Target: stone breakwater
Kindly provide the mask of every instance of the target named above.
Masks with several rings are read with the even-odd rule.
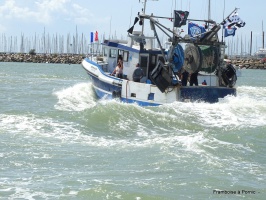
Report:
[[[239,68],[254,69],[266,69],[266,58],[265,60],[263,59],[249,58],[251,59],[233,59],[231,60],[232,64],[239,67]]]
[[[38,54],[34,55],[28,54],[15,53],[13,54],[4,53],[0,53],[0,62],[20,62],[39,63],[52,63],[71,64],[81,64],[82,60],[86,57],[84,55],[68,54]]]
[[[10,53],[0,53],[0,62],[22,62],[43,63],[51,63],[72,64],[81,64],[82,61],[85,57],[85,55],[71,54],[39,54],[33,55],[29,54],[15,53],[14,54]],[[231,60],[232,64],[239,67],[239,68],[254,69],[266,69],[266,59],[264,60],[252,58],[248,59],[233,59]]]

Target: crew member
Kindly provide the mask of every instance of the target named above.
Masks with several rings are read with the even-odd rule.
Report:
[[[144,73],[139,64],[138,62],[136,65],[136,68],[133,73],[133,81],[136,82],[140,82],[141,79],[144,75]]]

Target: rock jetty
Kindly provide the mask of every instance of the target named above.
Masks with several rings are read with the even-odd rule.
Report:
[[[22,62],[43,63],[51,63],[72,64],[81,64],[82,61],[85,57],[85,55],[75,54],[35,54],[35,55],[23,53],[0,53],[0,62]],[[239,68],[254,69],[266,69],[266,59],[260,59],[254,58],[244,59],[240,58],[238,59],[231,59],[232,64],[239,67]]]
[[[266,69],[266,60],[264,59],[251,58],[247,59],[233,59],[231,60],[232,64],[239,67],[239,68],[254,69]]]
[[[39,63],[52,63],[71,64],[81,64],[82,61],[85,57],[85,55],[69,54],[35,54],[35,55],[23,53],[0,53],[0,62],[20,62]]]

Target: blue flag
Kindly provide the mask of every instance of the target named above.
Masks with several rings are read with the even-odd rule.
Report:
[[[188,33],[191,38],[201,38],[205,35],[204,34],[206,31],[205,27],[191,22],[188,25]]]
[[[93,43],[94,39],[94,34],[95,33],[91,32],[90,42]]]
[[[232,36],[236,35],[235,34],[236,28],[224,28],[225,32],[225,37]]]

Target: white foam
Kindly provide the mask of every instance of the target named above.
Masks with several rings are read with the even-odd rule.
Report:
[[[195,159],[195,155],[200,156],[197,158],[210,165],[221,167],[227,163],[226,159],[221,162],[218,156],[212,154],[213,151],[217,152],[216,149],[223,148],[231,149],[240,153],[247,152],[253,152],[253,150],[244,145],[227,142],[217,139],[208,133],[208,129],[200,131],[194,130],[189,130],[182,127],[174,129],[172,128],[167,130],[166,127],[155,126],[152,130],[147,125],[145,120],[137,118],[133,120],[131,115],[127,121],[127,125],[128,131],[136,135],[127,135],[126,131],[123,136],[118,136],[111,132],[101,136],[100,135],[82,131],[85,128],[78,124],[67,122],[61,122],[51,118],[42,119],[32,115],[17,116],[0,114],[0,129],[10,134],[19,134],[24,137],[32,136],[37,140],[40,138],[46,138],[57,144],[57,147],[66,144],[76,144],[84,146],[90,146],[105,149],[115,149],[119,150],[128,149],[133,149],[159,147],[161,152],[167,155],[170,155],[178,159],[187,158]],[[51,157],[48,155],[37,154],[37,157],[42,159]],[[13,196],[13,198],[20,197],[22,191],[17,191]],[[148,111],[139,107],[142,111],[138,114],[144,115]],[[29,195],[30,192],[24,190],[24,195]],[[147,109],[150,113],[155,111]],[[135,126],[133,125],[138,122],[139,125]],[[124,105],[126,109],[129,106]],[[133,126],[134,130],[130,130]],[[45,194],[37,194],[41,196]],[[73,194],[72,191],[69,195]]]
[[[159,112],[152,109],[151,115],[154,115],[161,120],[165,122],[179,120],[181,121],[189,118],[190,122],[197,124],[198,123],[204,126],[211,127],[224,127],[229,126],[234,127],[250,126],[250,127],[266,125],[266,88],[262,87],[242,86],[237,88],[237,97],[230,96],[220,99],[218,103],[213,104],[197,102],[198,103],[188,103],[176,102],[172,104],[163,105],[163,110],[159,108]],[[70,111],[81,111],[95,106],[97,101],[94,95],[94,92],[90,83],[80,83],[73,86],[54,93],[57,97],[58,101],[54,108],[59,110]],[[112,104],[121,104],[120,102],[113,100],[112,101],[103,99],[97,102],[104,106]],[[127,124],[123,122],[117,125],[122,129],[126,130]],[[133,104],[133,106],[138,107],[137,105]],[[150,111],[149,107],[146,112]]]
[[[59,110],[68,111],[81,111],[90,108],[95,107],[96,103],[94,95],[94,90],[93,92],[91,83],[80,83],[70,87],[53,93],[57,96],[58,100],[57,104],[54,107]]]
[[[249,95],[241,93],[237,96],[228,96],[222,99],[220,99],[218,103],[211,104],[202,102],[192,103],[184,103],[178,102],[168,105],[164,105],[160,111],[165,114],[170,113],[170,115],[166,117],[169,121],[169,118],[173,118],[173,111],[176,115],[175,118],[179,118],[184,121],[189,120],[188,123],[194,124],[198,126],[213,127],[226,128],[232,129],[245,127],[249,127],[266,126],[266,98],[262,98],[265,94],[258,96],[259,94],[257,92],[257,96],[252,94]]]
[[[55,198],[58,196],[56,195],[48,194],[45,192],[39,192],[33,191],[22,186],[24,185],[20,182],[18,182],[14,184],[16,185],[15,189],[14,194],[11,194],[8,199],[21,199],[34,200],[39,197],[41,199],[46,199]]]
[[[34,115],[10,115],[0,114],[0,129],[7,132],[38,135],[40,137],[46,137],[59,139],[63,142],[72,143],[80,143],[103,148],[115,147],[119,148],[138,147],[144,147],[162,144],[171,147],[179,144],[189,151],[201,152],[202,150],[198,145],[206,140],[205,145],[209,142],[205,137],[202,131],[206,132],[214,128],[219,128],[216,130],[238,130],[242,128],[262,126],[266,126],[266,100],[257,98],[266,94],[260,94],[255,87],[241,87],[239,95],[235,97],[229,96],[214,104],[204,103],[189,103],[177,102],[157,107],[149,107],[145,108],[132,104],[121,103],[114,100],[110,101],[103,100],[95,107],[94,114],[100,112],[104,115],[107,121],[98,123],[100,127],[103,122],[106,127],[106,135],[97,135],[92,132],[88,128],[74,122],[64,122],[49,118],[40,118]],[[55,93],[58,98],[58,103],[55,105],[56,109],[77,111],[87,109],[96,105],[96,101],[93,98],[93,91],[90,84],[82,83]],[[215,144],[220,145],[216,140]],[[250,93],[245,92],[249,89]],[[257,95],[252,94],[257,93]]]
[[[76,127],[75,129],[76,124],[75,123],[67,122],[62,122],[56,121],[50,118],[46,118],[46,119],[39,118],[34,115],[24,115],[20,116],[16,115],[9,115],[1,114],[0,129],[4,131],[5,132],[9,132],[15,134],[23,134],[34,135],[36,138],[39,134],[40,137],[49,137],[53,136],[53,138],[63,139],[75,136],[80,134],[80,132]]]
[[[238,87],[237,88],[237,96],[248,96],[254,99],[259,99],[264,98],[265,101],[266,95],[266,87],[261,87],[245,86],[240,86]]]
[[[161,135],[157,133],[159,127],[156,128],[157,130],[151,130],[143,124],[141,124],[135,127],[135,136],[139,136],[132,140],[131,135],[129,138],[125,132],[124,135],[126,136],[119,137],[109,134],[102,136],[90,134],[88,131],[85,135],[81,130],[83,130],[83,126],[75,123],[67,122],[63,122],[57,121],[51,118],[47,118],[45,119],[39,118],[34,115],[25,115],[21,116],[1,114],[0,129],[4,132],[8,132],[11,134],[20,134],[24,137],[30,136],[47,138],[55,140],[59,140],[63,143],[80,143],[86,144],[92,146],[104,148],[115,147],[123,148],[134,147],[141,147],[152,146],[155,144],[165,144],[174,143],[178,140],[180,140],[180,138],[169,137],[165,137],[165,133]],[[128,128],[132,127],[138,120],[130,122],[130,118],[127,123],[128,123]],[[181,141],[190,141],[181,137]],[[49,155],[41,155],[45,157],[49,157]],[[140,119],[139,122],[142,123]],[[110,128],[112,125],[110,123]]]

